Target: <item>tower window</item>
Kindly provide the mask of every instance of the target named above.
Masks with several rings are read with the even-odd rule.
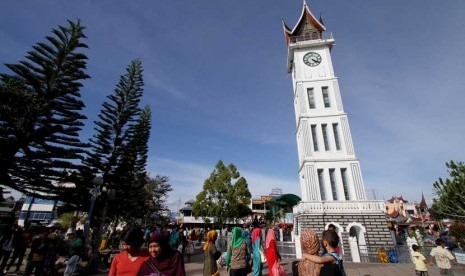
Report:
[[[327,126],[326,124],[322,124],[322,130],[324,142],[325,150],[328,151],[330,150],[329,145],[327,134]]]
[[[339,124],[335,123],[331,126],[333,126],[333,132],[335,141],[336,149],[338,150],[342,149],[340,147],[340,144],[338,132],[338,125]]]
[[[324,180],[323,169],[318,169],[317,174],[318,172],[318,177],[320,192],[321,198],[324,202],[326,199],[326,197],[324,185]]]
[[[333,200],[337,200],[336,182],[335,179],[335,169],[329,169],[330,182],[332,191],[332,194]]]
[[[328,87],[322,87],[322,92],[324,104],[325,108],[329,108],[330,107],[330,103],[328,91]]]
[[[345,168],[341,168],[341,174],[343,186],[344,194],[346,200],[349,200],[348,181],[347,180],[347,169]]]
[[[318,126],[314,125],[311,125],[311,127],[312,137],[314,150],[315,152],[319,150],[318,147],[318,143],[317,138],[316,127]]]
[[[315,107],[315,103],[314,92],[313,88],[307,88],[307,94],[309,103],[309,107],[310,109],[314,109]]]

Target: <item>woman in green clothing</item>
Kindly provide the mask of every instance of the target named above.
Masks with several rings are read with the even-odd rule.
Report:
[[[207,233],[206,242],[204,246],[203,245],[204,255],[204,276],[219,275],[218,267],[216,262],[219,258],[221,256],[221,252],[216,249],[215,242],[216,240],[218,235],[216,231],[212,230]]]
[[[248,261],[250,257],[250,253],[251,251],[245,240],[242,237],[242,229],[237,227],[233,228],[233,234],[231,242],[228,246],[226,257],[226,266],[230,276],[246,276],[249,271]]]

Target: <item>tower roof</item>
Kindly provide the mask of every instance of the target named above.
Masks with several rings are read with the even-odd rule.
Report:
[[[287,26],[283,18],[282,22],[285,38],[288,45],[289,43],[290,37],[301,36],[316,33],[321,37],[321,33],[326,30],[326,29],[322,22],[315,17],[310,10],[305,1],[303,1],[303,5],[302,10],[300,17],[298,21],[292,30]]]
[[[419,205],[420,208],[427,208],[427,206],[425,198],[423,193],[422,192],[422,197],[421,201]]]

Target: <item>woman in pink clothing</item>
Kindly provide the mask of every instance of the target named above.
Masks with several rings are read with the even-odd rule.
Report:
[[[277,249],[276,238],[273,228],[269,228],[266,236],[265,249],[265,255],[266,255],[269,272],[269,276],[277,276],[286,275],[284,270],[281,264],[280,265],[281,257]]]
[[[110,271],[108,276],[132,276],[137,275],[142,265],[149,257],[149,255],[147,251],[140,249],[144,241],[143,238],[143,232],[138,228],[132,228],[123,235],[122,242],[123,251],[120,254],[116,255],[112,262]]]

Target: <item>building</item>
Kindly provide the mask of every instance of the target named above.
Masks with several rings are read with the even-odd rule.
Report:
[[[18,225],[23,227],[27,224],[34,226],[47,226],[57,221],[58,219],[57,208],[63,204],[57,200],[45,199],[29,196],[27,196],[25,201],[21,209],[18,222]]]
[[[346,258],[355,262],[359,262],[370,255],[375,255],[376,249],[393,244],[386,222],[384,201],[367,201],[359,160],[356,156],[353,144],[347,115],[344,111],[338,80],[334,72],[331,56],[331,51],[335,41],[331,34],[326,33],[326,28],[322,21],[314,16],[304,1],[300,17],[293,29],[289,28],[283,20],[283,28],[288,51],[287,72],[292,75],[293,95],[295,112],[298,155],[298,170],[302,201],[293,209],[294,217],[294,230],[297,237],[301,229],[308,228],[321,232],[330,224],[334,224],[342,241],[342,251]],[[300,257],[300,240],[296,238],[297,257]]]
[[[403,196],[393,196],[386,201],[386,210],[388,219],[397,223],[404,223],[408,224],[423,223],[430,220],[427,204],[423,194],[420,203],[411,203],[403,198]]]
[[[276,223],[281,224],[293,224],[293,218],[292,207],[296,205],[301,199],[297,196],[293,194],[283,194],[281,189],[275,187],[269,195],[263,195],[252,198],[251,202],[250,207],[252,211],[252,216],[247,220],[250,222],[258,221],[260,224],[264,224],[267,220],[272,220]]]

